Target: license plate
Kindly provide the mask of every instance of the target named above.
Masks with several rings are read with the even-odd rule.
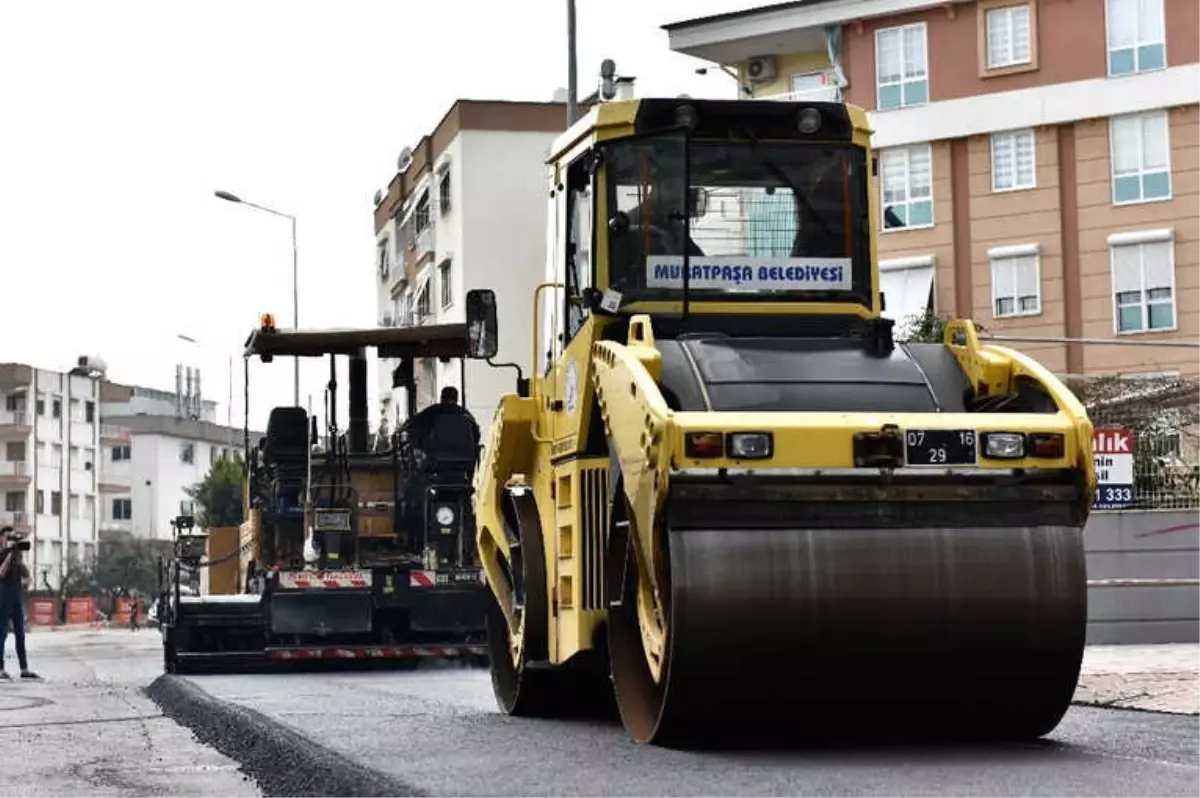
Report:
[[[436,580],[437,584],[473,583],[478,580],[478,571],[469,571],[465,572],[459,571],[457,572],[441,572],[437,574]]]
[[[907,465],[915,467],[931,467],[975,465],[977,461],[977,435],[975,430],[966,429],[956,430],[910,430],[905,432],[906,456]]]

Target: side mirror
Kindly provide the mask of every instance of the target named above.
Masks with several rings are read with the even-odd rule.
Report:
[[[467,347],[468,357],[474,359],[489,359],[495,356],[498,350],[498,324],[494,291],[488,289],[471,289],[466,296],[466,315],[468,339]]]

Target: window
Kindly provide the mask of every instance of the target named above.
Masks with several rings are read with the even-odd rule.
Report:
[[[441,308],[444,309],[451,307],[453,299],[451,259],[446,259],[439,264],[438,271],[438,276]]]
[[[10,462],[22,462],[26,460],[26,441],[8,441],[5,446],[5,459]]]
[[[131,459],[131,446],[128,444],[112,447],[111,452],[111,458],[113,462],[127,461]]]
[[[85,423],[89,424],[94,423],[95,417],[95,403],[89,400],[85,404]]]
[[[1032,63],[1032,52],[1031,9],[1029,4],[1018,4],[989,9],[986,13],[986,64],[988,69],[996,69]]]
[[[884,230],[900,228],[916,228],[932,226],[933,221],[931,145],[925,144],[885,150],[881,153],[880,164],[882,203],[884,210],[883,226]]]
[[[879,264],[879,281],[885,307],[882,316],[894,320],[897,333],[902,336],[911,333],[915,323],[935,307],[934,285],[935,259],[932,253],[900,258],[881,260]]]
[[[20,412],[25,410],[25,394],[8,394],[5,398],[5,407],[7,411],[14,412]]]
[[[195,448],[193,443],[189,442],[185,442],[180,445],[180,461],[187,464],[191,464],[194,463],[195,453]]]
[[[439,203],[440,211],[443,215],[449,212],[451,208],[451,188],[450,171],[449,166],[444,166],[441,171],[438,189]]]
[[[1107,43],[1108,51],[1108,75],[1113,77],[1161,69],[1166,67],[1164,0],[1106,0]]]
[[[1040,266],[1037,246],[1018,246],[991,249],[988,253],[991,265],[992,282],[993,316],[999,318],[1035,315],[1041,313],[1040,298]]]
[[[210,466],[215,464],[217,461],[219,452],[218,447],[212,446],[214,447],[210,447]]]
[[[899,27],[877,30],[876,37],[877,106],[881,111],[926,104],[929,98],[925,22]]]
[[[414,214],[416,232],[420,233],[430,226],[430,203],[428,189],[418,199],[416,210]]]
[[[40,489],[36,491],[35,497],[36,513],[42,515],[45,511],[45,491]]]
[[[24,492],[12,491],[8,491],[5,495],[5,511],[11,513],[24,512],[26,495]]]
[[[992,134],[991,142],[992,172],[992,191],[1004,191],[1034,188],[1036,183],[1034,152],[1034,135],[1032,130],[1026,130]]]
[[[51,515],[56,516],[61,516],[62,512],[62,494],[58,491],[53,491],[51,494]]]
[[[45,416],[45,402],[44,397],[39,396],[36,400],[36,414],[39,416]]]
[[[417,324],[424,323],[431,313],[431,308],[430,293],[428,289],[428,280],[421,289],[416,304],[416,320]]]
[[[388,256],[388,238],[385,237],[378,242],[377,269],[381,281],[386,280],[390,274]]]
[[[1173,329],[1176,324],[1174,298],[1174,256],[1172,231],[1167,230],[1145,233],[1110,235],[1115,327],[1116,333],[1131,333]]]
[[[1168,119],[1166,110],[1114,117],[1110,121],[1110,138],[1114,205],[1165,199],[1171,196]]]
[[[62,408],[62,404],[61,399],[55,398],[52,402],[52,417],[56,419],[61,418]]]
[[[125,521],[131,520],[132,516],[132,503],[130,498],[114,498],[112,501],[112,520]]]
[[[62,468],[63,454],[63,445],[55,443],[51,449],[51,467],[57,469]]]

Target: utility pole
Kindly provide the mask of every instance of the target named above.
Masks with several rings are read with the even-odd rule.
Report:
[[[567,14],[568,72],[567,103],[567,123],[568,127],[578,119],[577,95],[576,34],[576,15],[575,0],[567,0]]]

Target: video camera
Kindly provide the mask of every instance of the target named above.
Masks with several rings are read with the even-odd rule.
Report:
[[[31,543],[24,536],[10,535],[0,547],[0,552],[7,554],[12,551],[29,551],[31,548]]]

